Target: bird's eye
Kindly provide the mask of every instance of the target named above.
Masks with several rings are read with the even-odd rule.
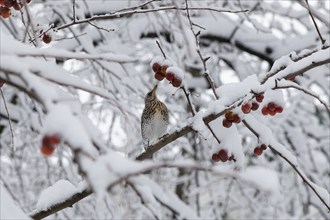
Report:
[[[151,96],[151,92],[150,92],[146,95]]]

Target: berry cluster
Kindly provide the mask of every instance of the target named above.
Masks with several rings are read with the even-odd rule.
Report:
[[[151,63],[152,69],[153,70],[155,74],[155,78],[160,81],[161,81],[166,77],[167,80],[171,82],[174,87],[179,87],[182,83],[183,74],[180,68],[173,66],[172,62],[170,60],[161,58],[161,57],[158,56],[154,58]]]
[[[60,143],[60,139],[58,135],[47,135],[43,137],[40,149],[42,154],[46,156],[51,156],[54,151],[56,147],[56,145]]]
[[[240,123],[241,121],[240,117],[238,116],[240,115],[235,114],[231,111],[227,111],[229,112],[226,112],[225,117],[225,119],[223,119],[223,126],[227,128],[231,127],[232,125],[232,123]]]
[[[24,5],[19,2],[21,1],[17,0],[0,0],[0,16],[5,19],[11,16],[11,8],[14,8],[16,10],[20,10]],[[32,1],[30,0],[26,0],[26,3],[30,3]]]
[[[256,101],[249,102],[245,103],[241,106],[241,109],[244,114],[247,114],[251,112],[251,110],[254,111],[256,111],[259,107],[258,101],[260,103],[263,101],[264,97],[263,95],[257,95],[255,98]]]
[[[261,109],[263,110],[261,111],[263,115],[268,115],[268,114],[272,116],[273,116],[277,113],[281,113],[283,111],[283,107],[276,104],[272,102],[269,103]]]
[[[221,149],[218,153],[214,153],[211,158],[213,162],[217,162],[221,161],[224,162],[228,161],[232,161],[236,162],[236,160],[234,156],[235,155],[231,155],[229,158],[227,151],[225,149]]]
[[[261,144],[261,145],[254,148],[254,155],[256,156],[260,156],[261,155],[263,151],[267,149],[267,146],[265,144]]]

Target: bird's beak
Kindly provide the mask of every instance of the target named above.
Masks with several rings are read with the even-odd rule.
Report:
[[[158,85],[154,85],[156,86],[152,89],[151,93],[152,91],[152,95],[153,93],[155,96],[157,89]]]

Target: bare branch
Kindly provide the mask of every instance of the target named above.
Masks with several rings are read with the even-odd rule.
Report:
[[[166,60],[166,56],[159,42],[158,41],[157,39],[156,42],[160,50],[163,55],[163,56]]]
[[[198,32],[196,33],[193,28],[193,23],[190,16],[189,10],[191,10],[191,8],[188,8],[188,0],[185,0],[187,16],[189,21],[190,27],[191,30],[195,38],[196,48],[197,46],[197,52],[203,64],[204,71],[204,75],[206,78],[209,84],[212,89],[213,93],[217,100],[218,99],[219,99],[215,89],[215,85],[214,81],[210,75],[206,65],[206,62],[209,58],[210,57],[204,58],[200,50],[200,45],[199,38],[200,32]]]
[[[305,0],[306,4],[307,4],[307,8],[310,16],[312,20],[316,30],[318,34],[322,44],[326,43],[325,42],[325,41],[322,36],[320,32],[317,24],[311,11],[310,8],[308,0]]]
[[[128,11],[118,13],[116,12],[103,15],[98,15],[90,17],[91,18],[84,19],[66,24],[63,25],[56,28],[58,30],[59,30],[75,25],[85,23],[96,20],[102,20],[118,18],[135,14],[153,13],[156,12],[170,10],[186,10],[186,8],[184,7],[177,8],[176,6],[164,6],[166,7],[161,7],[153,9],[136,9]],[[192,7],[188,9],[191,10],[213,11],[223,13],[237,13],[246,12],[249,10],[240,10],[234,11],[230,10],[213,8],[208,8]]]
[[[269,148],[283,159],[291,166],[303,181],[305,183],[311,188],[316,195],[327,208],[330,212],[330,207],[320,194],[316,189],[313,183],[308,178],[300,169],[299,167],[292,162],[291,162],[289,158],[286,157],[286,155],[284,155],[279,152],[273,147],[270,145],[268,145]],[[259,138],[260,135],[258,133],[254,128],[253,130],[253,126],[252,126],[244,120],[243,121],[243,122],[250,131]]]
[[[10,129],[11,135],[11,147],[13,151],[14,149],[14,134],[11,122],[11,119],[7,105],[2,89],[1,87],[0,90],[1,94],[4,104],[5,108],[7,113],[8,121]]]

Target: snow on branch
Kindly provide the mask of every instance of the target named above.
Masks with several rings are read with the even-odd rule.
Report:
[[[300,168],[298,164],[297,158],[288,150],[281,144],[275,138],[269,128],[264,125],[258,121],[252,116],[250,115],[245,118],[244,123],[249,130],[259,139],[262,139],[262,143],[264,143],[269,146],[272,150],[286,161],[295,171],[303,181],[305,183],[309,186],[315,194],[327,208],[330,212],[330,195],[328,191],[322,187],[318,186],[309,179]]]
[[[162,6],[164,7],[160,7],[151,9],[137,9],[129,10],[121,12],[121,11],[109,13],[110,14],[100,15],[96,15],[86,19],[76,20],[58,27],[55,27],[56,30],[60,30],[74,25],[86,23],[90,23],[91,21],[98,20],[114,19],[129,16],[135,14],[156,13],[154,12],[173,10],[180,10],[184,11],[188,8],[184,7],[170,6]],[[189,7],[189,10],[210,11],[224,13],[238,13],[247,12],[248,10],[249,9],[239,10],[230,10],[218,8],[206,7]]]
[[[261,84],[263,84],[267,81],[273,79],[280,79],[282,78],[289,79],[296,76],[301,75],[309,70],[317,67],[323,65],[330,63],[330,46],[323,46],[311,51],[304,51],[297,55],[293,52],[288,55],[286,55],[275,61],[271,69],[268,73],[260,75],[259,79]]]

